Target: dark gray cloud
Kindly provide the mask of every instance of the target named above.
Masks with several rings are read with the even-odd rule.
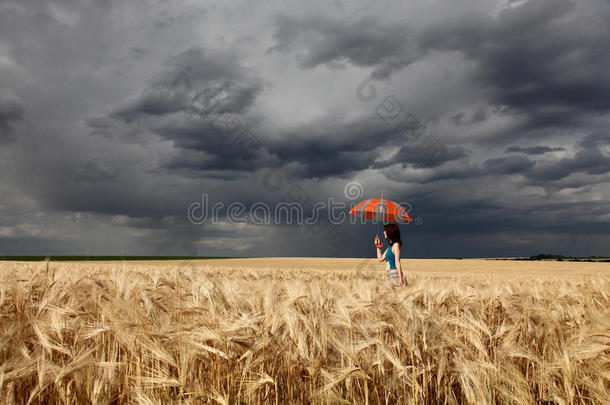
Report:
[[[438,153],[433,153],[424,147],[420,147],[412,145],[405,145],[400,148],[396,154],[388,161],[381,162],[376,165],[377,168],[385,167],[392,164],[401,164],[404,169],[408,165],[410,165],[414,168],[433,168],[442,165],[443,163],[467,157],[468,151],[462,147],[451,147],[443,150]]]
[[[220,176],[226,179],[237,179],[241,173],[268,167],[282,167],[296,163],[289,173],[301,178],[345,177],[368,168],[397,163],[410,163],[417,167],[432,167],[465,156],[464,148],[451,148],[442,154],[431,156],[425,149],[403,146],[391,162],[375,163],[381,156],[380,148],[402,146],[401,133],[408,129],[401,127],[391,128],[375,113],[351,120],[330,116],[318,121],[270,135],[258,127],[259,118],[248,113],[262,91],[261,80],[249,76],[238,64],[236,58],[222,54],[209,55],[201,49],[191,49],[169,59],[164,65],[172,67],[151,78],[151,85],[136,98],[115,109],[107,118],[91,118],[86,121],[94,133],[109,137],[112,130],[124,124],[123,133],[134,135],[133,127],[150,132],[172,143],[179,150],[172,156],[165,159],[162,165],[165,169],[192,175],[196,173],[218,177],[215,173],[221,171],[231,172]],[[219,67],[223,62],[227,69]],[[206,66],[211,60],[212,66]]]
[[[508,156],[504,157],[496,158],[486,160],[483,164],[485,170],[495,174],[509,174],[520,173],[528,171],[534,167],[535,162],[523,156]]]
[[[441,156],[444,158],[437,158],[437,165],[431,164],[435,162],[429,156],[414,149],[405,147],[403,155],[400,159],[392,159],[391,163],[401,163],[403,168],[406,168],[408,163],[415,169],[419,168],[436,169],[432,173],[421,178],[416,178],[419,183],[430,183],[447,180],[460,180],[473,179],[484,176],[515,175],[524,175],[529,176],[536,162],[523,156],[516,155],[512,155],[489,159],[485,160],[482,164],[471,164],[465,157],[467,156],[466,152],[459,148],[452,149]],[[389,178],[400,181],[401,177],[393,176],[392,172],[386,172]],[[442,163],[456,161],[457,165],[447,165],[440,167]],[[387,163],[379,166],[384,167],[390,166]]]
[[[5,89],[4,90],[0,90],[0,143],[6,142],[11,140],[14,138],[13,133],[14,126],[24,118],[25,109],[19,100],[12,94]]]
[[[422,34],[420,44],[424,49],[454,51],[460,52],[477,65],[477,81],[490,91],[493,102],[532,115],[532,120],[541,120],[537,125],[574,121],[573,114],[606,113],[610,105],[610,76],[606,67],[610,61],[610,46],[607,40],[610,35],[610,27],[604,23],[610,16],[610,9],[606,3],[593,1],[586,5],[568,0],[537,0],[525,2],[517,7],[504,8],[495,18],[474,12],[428,28]]]
[[[345,21],[318,15],[302,19],[280,16],[275,21],[276,29],[273,36],[276,43],[269,51],[289,52],[295,50],[300,67],[310,69],[323,64],[332,68],[340,68],[348,64],[365,67],[373,67],[372,76],[376,78],[386,78],[394,71],[404,68],[418,59],[421,55],[415,40],[414,34],[405,23],[385,23],[374,17],[366,16],[354,21]]]
[[[367,17],[348,22],[318,15],[299,19],[282,16],[277,19],[274,37],[276,44],[269,50],[294,53],[301,67],[308,69],[321,65],[344,68],[347,64],[372,68],[373,78],[385,78],[436,51],[459,52],[476,65],[476,78],[478,85],[488,93],[494,105],[509,107],[511,111],[528,114],[528,127],[541,127],[580,122],[590,115],[606,113],[610,105],[610,75],[606,68],[610,61],[609,28],[605,22],[610,16],[610,11],[606,2],[594,1],[586,5],[567,0],[536,0],[503,8],[496,17],[473,10],[417,30],[410,30],[407,24]],[[455,125],[464,124],[463,112],[450,117]],[[480,109],[470,122],[485,120],[485,112]]]
[[[531,173],[531,177],[537,180],[550,181],[562,179],[574,173],[582,172],[593,175],[601,175],[610,173],[610,157],[606,156],[597,148],[580,149],[572,158],[561,158],[558,162],[548,163],[541,165]]]
[[[541,146],[524,147],[516,146],[512,146],[506,149],[506,153],[523,153],[531,155],[541,155],[550,152],[565,151],[565,148],[559,147],[553,147],[545,146],[539,145]]]
[[[586,136],[579,144],[582,148],[595,148],[599,146],[603,146],[610,145],[610,131],[604,131],[606,132],[597,131]]]
[[[113,180],[119,175],[113,168],[109,166],[107,162],[100,158],[94,158],[84,163],[76,172],[74,179],[79,182],[88,183],[94,183],[105,182]]]
[[[386,145],[398,146],[400,142],[400,130],[389,129],[378,117],[372,115],[350,122],[344,122],[338,119],[328,119],[307,125],[290,132],[283,133],[281,138],[268,145],[269,152],[277,157],[285,164],[296,162],[302,167],[300,171],[302,177],[314,177],[339,176],[359,171],[369,167],[381,156],[377,148]]]
[[[149,116],[160,116],[181,112],[199,115],[205,117],[209,114],[244,114],[254,101],[262,89],[261,81],[253,77],[249,77],[247,72],[240,66],[238,57],[230,53],[206,51],[200,48],[191,48],[170,58],[165,62],[166,68],[150,80],[150,86],[133,100],[128,101],[112,113],[111,117],[129,123],[137,119]]]
[[[159,116],[182,111],[188,108],[191,100],[184,93],[174,92],[170,92],[163,89],[150,89],[135,100],[127,103],[112,113],[111,117],[118,119],[126,123],[131,123],[140,118],[148,116]],[[100,120],[95,118],[89,120],[94,130],[99,129]]]

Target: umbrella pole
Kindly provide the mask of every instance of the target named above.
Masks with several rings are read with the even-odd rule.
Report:
[[[380,215],[381,216],[385,215],[384,214],[383,207],[382,203],[384,198],[383,194],[383,192],[378,206]],[[377,216],[377,224],[378,222],[377,231],[377,236],[379,236],[380,226],[381,217]]]
[[[377,230],[377,234],[376,236],[378,240],[379,237],[379,224],[378,222]],[[375,241],[375,245],[379,248],[380,248],[376,243]],[[383,243],[382,241],[381,243]]]

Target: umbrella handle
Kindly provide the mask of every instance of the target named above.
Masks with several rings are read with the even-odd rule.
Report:
[[[374,243],[377,248],[381,249],[383,246],[383,242],[379,241],[379,244],[375,242],[376,243]],[[377,240],[378,238],[378,233],[377,235]]]

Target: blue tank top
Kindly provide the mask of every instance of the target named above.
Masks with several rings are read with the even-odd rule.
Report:
[[[395,255],[392,250],[392,246],[389,246],[386,251],[386,260],[389,265],[389,269],[396,269],[395,260]]]

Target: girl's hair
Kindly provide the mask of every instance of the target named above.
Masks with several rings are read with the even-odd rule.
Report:
[[[400,233],[398,226],[394,223],[392,223],[384,225],[384,229],[386,233],[388,241],[389,241],[390,245],[392,245],[397,242],[402,246],[402,243]]]

